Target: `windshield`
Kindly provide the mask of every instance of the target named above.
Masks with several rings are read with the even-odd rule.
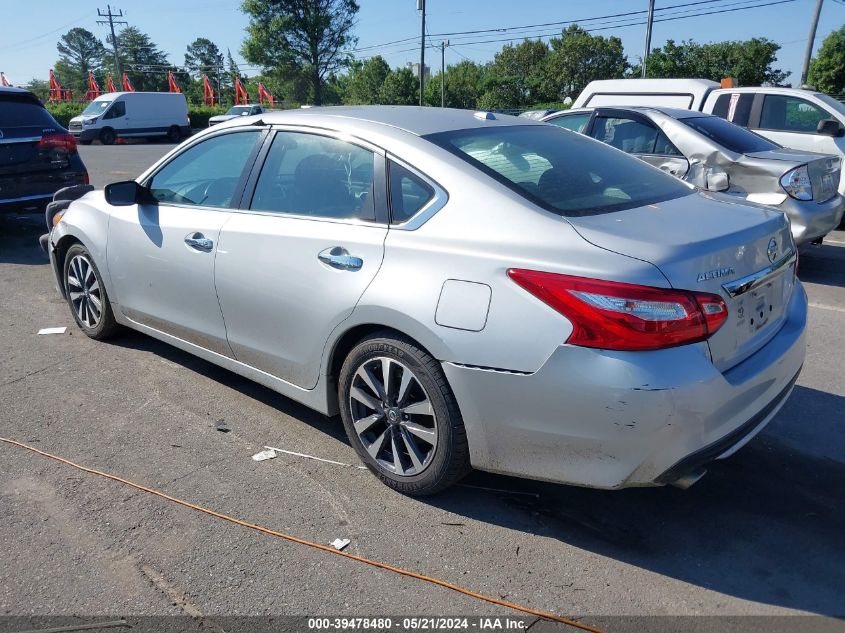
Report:
[[[111,105],[112,101],[92,101],[82,112],[83,115],[99,115],[103,113]]]
[[[681,118],[681,122],[730,151],[742,154],[775,150],[780,148],[779,145],[765,138],[716,116]]]
[[[647,205],[691,194],[694,188],[640,160],[587,137],[553,126],[531,126],[497,127],[444,132],[424,137],[452,152],[526,198],[548,210],[564,216],[594,215]]]
[[[229,115],[239,115],[243,113],[247,113],[251,110],[249,106],[234,106],[228,110],[226,114]]]

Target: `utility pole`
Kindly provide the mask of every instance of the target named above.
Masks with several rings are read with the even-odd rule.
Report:
[[[119,58],[118,47],[114,26],[116,24],[128,25],[127,21],[117,20],[113,19],[123,17],[122,9],[117,13],[112,12],[110,5],[108,4],[105,12],[98,8],[98,16],[106,18],[108,20],[98,20],[97,24],[110,26],[111,40],[113,46],[115,69],[119,81],[122,75],[122,71]]]
[[[426,0],[417,0],[417,7],[421,12],[421,30],[420,53],[419,80],[420,95],[419,102],[420,106],[424,105],[425,66],[425,45],[426,31],[425,27],[426,11]]]
[[[445,48],[449,46],[449,40],[442,40],[441,43],[441,108],[445,107]]]
[[[653,22],[654,4],[654,0],[649,0],[646,35],[643,55],[641,67],[641,74],[642,78],[646,77],[647,60],[650,52]]]
[[[811,60],[817,28],[823,3],[823,0],[817,0],[815,11],[810,30],[805,51],[800,83],[799,87],[805,85],[807,81],[809,66]]]

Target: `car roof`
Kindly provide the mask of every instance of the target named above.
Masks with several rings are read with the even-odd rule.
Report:
[[[502,126],[525,125],[540,125],[541,123],[530,119],[495,113],[478,113],[468,110],[445,108],[410,106],[331,106],[292,110],[268,112],[260,116],[262,121],[267,124],[303,124],[321,126],[331,126],[348,120],[367,122],[395,128],[420,136],[453,130]]]
[[[653,112],[657,112],[676,119],[711,117],[715,115],[698,111],[679,108],[656,106],[642,106],[620,105],[618,106],[604,106],[573,108],[569,110],[554,113],[546,116],[543,120],[548,120],[567,113],[582,113],[591,112],[595,110],[610,110],[629,111],[642,113]]]
[[[17,87],[4,86],[0,86],[0,95],[5,93],[9,94],[27,94],[31,95],[34,94],[25,89]]]

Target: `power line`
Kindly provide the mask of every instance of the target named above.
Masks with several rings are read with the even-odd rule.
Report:
[[[118,13],[113,13],[109,4],[107,8],[105,12],[98,8],[98,16],[107,18],[107,21],[103,20],[97,20],[97,24],[104,25],[108,24],[111,32],[111,42],[113,46],[115,67],[118,77],[122,74],[118,49],[118,43],[114,27],[115,24],[129,25],[127,21],[113,19],[123,17],[123,13],[121,9]]]

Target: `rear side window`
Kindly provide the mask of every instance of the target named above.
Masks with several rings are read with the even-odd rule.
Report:
[[[591,113],[582,113],[580,114],[564,115],[545,121],[559,127],[580,133],[583,133],[591,117]]]
[[[628,153],[640,154],[681,155],[680,151],[668,139],[663,132],[656,127],[634,119],[614,117],[597,117],[593,131],[592,136],[599,140]]]
[[[374,220],[374,152],[343,140],[315,134],[281,131],[276,134],[259,177],[250,208],[256,210],[324,218]]]
[[[28,99],[5,95],[0,97],[0,128],[7,128],[29,126],[40,126],[59,127],[57,123],[46,109],[41,105]]]
[[[403,223],[418,213],[435,195],[434,189],[426,182],[415,174],[391,160],[389,166],[389,180],[391,208],[391,215],[393,223]]]
[[[733,93],[720,95],[715,102],[712,114],[725,119],[737,125],[747,127],[754,98],[754,94],[750,93]]]
[[[795,132],[816,133],[818,124],[822,120],[833,118],[829,113],[805,100],[797,97],[778,95],[766,95],[764,98],[759,127],[763,129]]]
[[[716,116],[696,117],[678,119],[684,124],[725,148],[736,153],[744,154],[778,149],[780,146],[756,134]]]
[[[501,126],[444,132],[427,136],[428,140],[450,151],[527,199],[550,211],[565,216],[579,216],[594,215],[647,205],[692,194],[693,189],[672,176],[634,157],[626,155],[584,136],[573,134],[548,126]]]

